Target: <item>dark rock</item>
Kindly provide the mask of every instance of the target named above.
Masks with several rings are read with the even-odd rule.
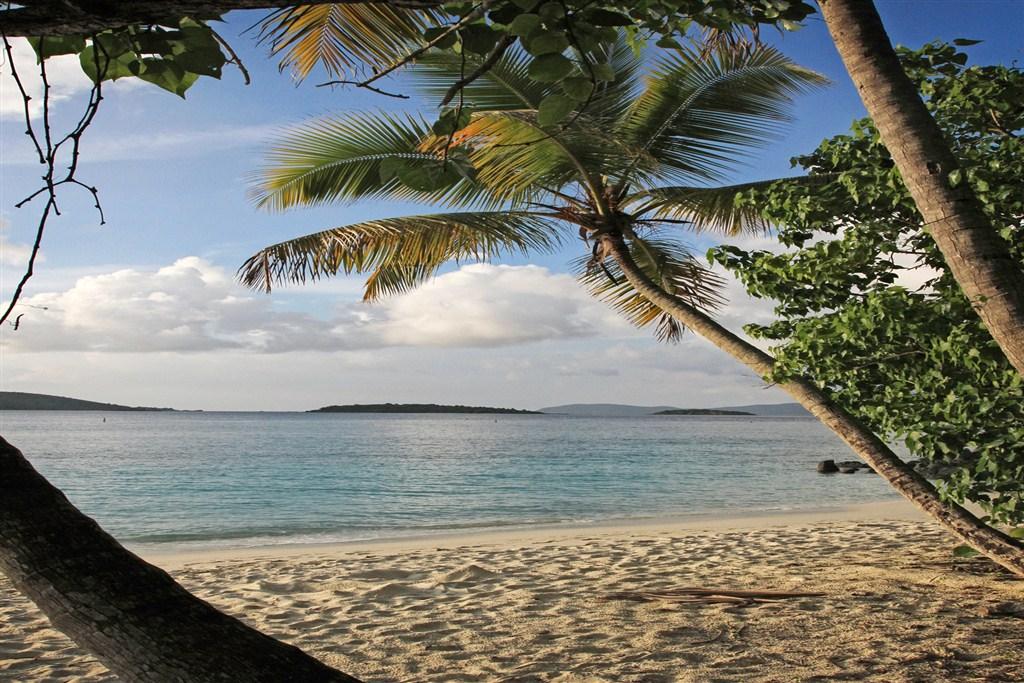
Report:
[[[844,468],[851,468],[855,470],[860,468],[864,466],[860,461],[841,461],[836,463],[836,466],[841,470]]]
[[[829,473],[835,473],[839,471],[839,469],[836,464],[834,460],[829,459],[818,462],[817,467],[817,472],[822,474]]]
[[[860,467],[839,467],[839,472],[846,474],[853,474],[859,471]]]

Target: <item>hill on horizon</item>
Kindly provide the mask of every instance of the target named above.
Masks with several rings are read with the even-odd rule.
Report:
[[[0,410],[69,410],[92,411],[175,411],[171,408],[166,408],[131,406],[97,402],[61,396],[21,392],[0,391]]]
[[[811,413],[798,403],[788,402],[790,403],[770,404],[755,404],[735,406],[728,406],[716,408],[720,410],[740,411],[752,413],[759,416],[784,417],[812,417]]]
[[[539,412],[547,414],[558,414],[585,417],[636,417],[653,415],[667,411],[675,411],[686,410],[673,406],[641,406],[622,404],[595,403],[593,404],[569,404],[540,408]],[[727,406],[696,410],[718,411],[772,417],[806,417],[810,415],[803,407],[796,403],[783,403],[781,404],[755,404],[740,406]]]
[[[678,410],[677,406],[639,406],[623,404],[598,403],[590,404],[570,404],[541,408],[539,412],[547,414],[562,414],[575,416],[598,417],[644,416],[667,410]]]
[[[411,414],[434,413],[459,414],[538,414],[534,411],[506,408],[432,404],[402,404],[386,403],[384,404],[358,404],[325,406],[317,409],[305,411],[311,413],[400,413]]]

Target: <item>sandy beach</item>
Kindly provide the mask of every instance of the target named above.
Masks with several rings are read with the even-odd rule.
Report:
[[[226,611],[366,681],[700,681],[1022,681],[1021,645],[1024,641],[1024,583],[1002,574],[951,566],[952,539],[902,502],[837,510],[723,519],[657,520],[584,527],[532,529],[347,544],[147,555],[147,559],[170,570],[184,586]],[[105,668],[52,628],[34,606],[0,579],[0,681],[115,681]],[[822,594],[760,602],[692,602],[670,592],[689,587]]]

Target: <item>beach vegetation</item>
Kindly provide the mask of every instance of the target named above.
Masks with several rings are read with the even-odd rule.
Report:
[[[844,407],[888,440],[902,442],[913,455],[946,467],[938,488],[946,499],[979,504],[994,523],[1024,523],[1024,382],[987,332],[972,300],[960,289],[871,119],[856,120],[850,133],[825,140],[814,152],[793,159],[812,181],[769,183],[741,188],[731,196],[736,212],[752,212],[776,226],[787,251],[745,250],[733,246],[714,249],[711,257],[739,275],[751,295],[777,301],[775,323],[746,327],[751,336],[771,342],[777,362],[772,380],[809,375]],[[1018,264],[1024,264],[1024,137],[1024,71],[1015,66],[972,66],[957,45],[935,42],[916,50],[900,50],[905,68],[956,153],[960,170],[951,180],[972,187],[991,223],[998,225]]]

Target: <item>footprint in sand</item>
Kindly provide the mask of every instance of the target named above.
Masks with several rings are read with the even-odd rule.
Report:
[[[462,568],[452,571],[442,576],[438,582],[439,584],[452,583],[467,583],[494,580],[502,577],[501,575],[483,568],[475,564],[470,564]]]
[[[410,597],[424,597],[432,594],[435,592],[429,588],[412,584],[404,584],[391,582],[372,589],[365,592],[363,595],[365,599],[373,601],[384,601]]]

